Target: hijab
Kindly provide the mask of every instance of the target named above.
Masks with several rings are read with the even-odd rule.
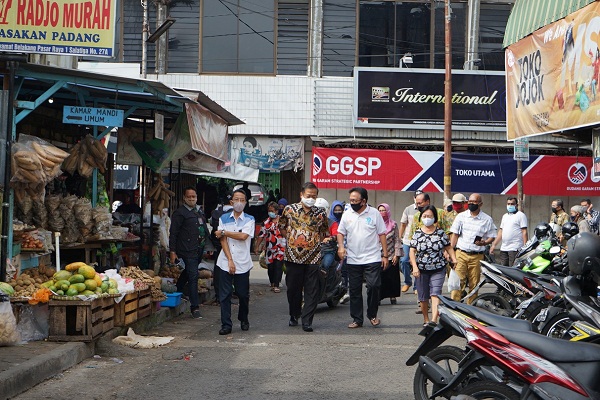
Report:
[[[377,206],[377,210],[378,209],[383,206],[386,211],[386,213],[382,215],[383,218],[386,225],[387,233],[391,232],[394,228],[396,221],[392,219],[391,214],[391,210],[390,206],[386,203],[382,203]]]
[[[344,205],[341,201],[337,200],[334,200],[332,204],[329,212],[329,216],[328,217],[330,221],[335,222],[340,222],[340,219],[336,218],[334,214],[334,210],[336,206],[340,206],[342,209],[343,212],[344,210]]]
[[[281,198],[278,202],[279,205],[283,205],[284,207],[288,205],[288,201],[284,198]]]

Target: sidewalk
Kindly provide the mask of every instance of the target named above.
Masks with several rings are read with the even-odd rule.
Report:
[[[154,328],[169,320],[189,311],[189,303],[184,301],[177,308],[162,308],[155,313],[126,327],[116,327],[91,343],[75,342],[64,343],[60,342],[37,341],[9,347],[0,347],[0,400],[8,399],[28,390],[41,382],[66,370],[93,356],[97,347],[102,346],[104,341],[110,341],[115,337],[126,334],[127,329],[131,327],[137,333],[142,333]],[[267,270],[263,269],[255,262],[250,279],[253,284],[268,284]]]

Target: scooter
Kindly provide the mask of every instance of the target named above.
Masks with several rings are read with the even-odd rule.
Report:
[[[329,268],[326,276],[319,274],[319,287],[320,299],[319,303],[326,303],[329,308],[335,308],[339,303],[341,298],[346,294],[347,290],[343,283],[341,269],[337,268],[337,262],[334,262]]]

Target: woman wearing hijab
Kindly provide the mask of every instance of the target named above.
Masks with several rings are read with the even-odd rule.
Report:
[[[277,203],[279,208],[278,210],[278,214],[281,215],[283,211],[284,208],[288,205],[288,201],[284,198],[280,198]]]
[[[381,272],[381,281],[380,300],[390,298],[391,304],[397,304],[396,297],[399,297],[401,292],[401,283],[399,266],[398,262],[401,256],[402,244],[399,235],[399,230],[397,222],[392,219],[390,206],[386,203],[380,203],[377,208],[386,225],[386,232],[387,246],[389,258],[389,268]],[[390,251],[392,248],[394,251]]]

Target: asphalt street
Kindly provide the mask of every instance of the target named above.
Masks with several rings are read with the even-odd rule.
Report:
[[[237,322],[231,335],[220,337],[220,308],[213,306],[202,306],[203,319],[193,321],[187,313],[144,334],[175,337],[170,344],[154,349],[133,349],[113,344],[97,347],[98,355],[16,397],[22,400],[73,397],[96,399],[266,399],[292,398],[299,399],[413,399],[412,381],[415,367],[406,367],[405,362],[422,340],[418,335],[423,323],[422,316],[416,314],[416,297],[412,292],[401,297],[396,305],[391,305],[388,299],[383,300],[379,314],[382,324],[374,328],[367,322],[363,328],[347,329],[351,321],[348,304],[329,309],[326,304],[319,305],[313,324],[314,332],[306,333],[299,327],[288,327],[287,302],[284,288],[280,294],[269,291],[266,270],[253,268],[251,275],[250,331],[242,332]],[[234,306],[234,318],[238,309]]]

